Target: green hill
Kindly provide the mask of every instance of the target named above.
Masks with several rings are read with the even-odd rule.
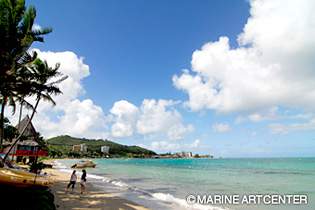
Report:
[[[67,135],[63,136],[60,136],[56,137],[46,140],[47,144],[59,148],[67,148],[68,150],[72,150],[72,145],[77,145],[85,143],[86,146],[88,146],[88,151],[100,153],[101,151],[101,146],[109,146],[109,154],[112,155],[128,156],[128,153],[130,157],[130,155],[137,156],[137,155],[141,156],[151,156],[156,155],[156,153],[150,150],[145,149],[138,146],[129,146],[123,145],[107,140],[94,140],[82,138],[76,138]]]

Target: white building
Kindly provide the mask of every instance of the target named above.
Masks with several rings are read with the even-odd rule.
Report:
[[[101,148],[101,152],[104,153],[109,153],[109,147],[107,146],[102,146]]]
[[[88,146],[85,146],[85,143],[81,144],[80,143],[81,149],[82,152],[87,152]]]
[[[183,151],[179,153],[175,153],[180,157],[186,157],[190,158],[194,156],[193,155],[192,152],[187,152]]]

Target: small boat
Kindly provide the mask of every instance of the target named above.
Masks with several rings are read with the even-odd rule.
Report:
[[[19,175],[25,177],[29,177],[34,180],[38,180],[39,179],[45,181],[45,183],[52,184],[54,184],[54,181],[50,178],[44,175],[36,174],[29,172],[17,169],[10,169],[14,174]]]
[[[15,173],[15,172],[9,169],[0,168],[0,183],[3,184],[4,184],[17,187],[27,187],[36,185],[37,186],[41,185],[39,186],[48,185],[49,183],[49,181],[40,177],[36,178],[35,177],[27,176]]]
[[[98,163],[93,163],[93,161],[91,160],[85,160],[81,161],[78,163],[70,167],[73,168],[95,168],[97,164]]]
[[[47,177],[32,173],[23,170],[16,166],[8,159],[7,158],[5,162],[0,156],[0,183],[12,186],[19,187],[25,187],[37,185],[41,185],[41,186],[50,184],[54,184],[53,180]]]

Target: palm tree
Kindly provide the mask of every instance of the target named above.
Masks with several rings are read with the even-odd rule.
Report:
[[[32,29],[36,15],[36,11],[34,6],[30,6],[27,11],[25,5],[25,0],[0,0],[0,91],[1,113],[1,117],[0,126],[1,134],[0,149],[2,149],[2,144],[4,132],[4,114],[5,106],[9,104],[15,108],[15,100],[21,89],[16,85],[21,83],[17,75],[17,71],[23,66],[29,64],[35,60],[37,56],[36,52],[30,53],[27,52],[34,41],[44,42],[44,41],[42,36],[52,32],[52,28],[48,27],[43,29],[37,30]]]
[[[29,91],[29,90],[33,88],[31,87],[34,75],[33,77],[32,73],[29,70],[28,66],[23,66],[20,70],[19,72],[20,76],[24,81],[22,83],[25,89]],[[23,106],[25,106],[28,108],[29,108],[33,109],[33,106],[25,100],[26,97],[34,94],[32,90],[31,92],[22,93],[21,91],[18,97],[18,100],[20,104],[20,110],[18,124],[18,129],[20,129],[20,126],[22,114]],[[30,85],[30,87],[25,87],[26,85]]]
[[[57,95],[62,93],[61,91],[56,85],[67,79],[67,76],[62,76],[63,74],[62,73],[58,71],[60,65],[58,62],[55,66],[55,68],[52,68],[48,66],[47,61],[42,61],[41,59],[37,58],[34,62],[29,68],[30,72],[34,75],[35,83],[33,83],[33,89],[35,94],[36,92],[36,102],[31,116],[29,120],[21,131],[19,135],[11,146],[4,159],[5,159],[19,140],[25,131],[28,125],[32,120],[36,112],[36,110],[41,99],[51,102],[54,105],[56,105],[55,101],[52,99],[51,94]],[[54,81],[51,82],[51,80],[56,77],[62,77]]]

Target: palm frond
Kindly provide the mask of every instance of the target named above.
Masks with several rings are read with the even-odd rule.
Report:
[[[18,1],[7,1],[11,3],[12,8],[14,8],[15,13],[14,18],[15,16],[14,21],[17,23],[19,23],[22,19],[26,9],[25,4],[25,0],[22,0]]]
[[[25,52],[22,56],[18,62],[19,67],[21,67],[25,65],[29,65],[33,62],[34,62],[37,57],[37,52],[35,51],[31,51],[33,52]]]
[[[44,94],[41,94],[41,98],[45,101],[47,101],[51,103],[52,103],[53,107],[54,105],[55,107],[56,103],[48,93]]]
[[[21,105],[26,107],[28,109],[34,110],[34,106],[27,101],[23,98],[22,98],[20,102]]]
[[[52,32],[53,31],[52,27],[45,27],[45,28],[37,30],[32,30],[32,32],[31,32],[33,36],[39,36],[48,34]]]
[[[58,84],[62,82],[68,78],[68,76],[66,75],[61,78],[55,81],[50,83],[50,85],[53,85]]]
[[[21,35],[23,35],[27,34],[31,31],[34,21],[34,20],[36,16],[36,10],[34,6],[32,4],[27,11],[23,13],[23,18],[20,23],[19,28]]]

